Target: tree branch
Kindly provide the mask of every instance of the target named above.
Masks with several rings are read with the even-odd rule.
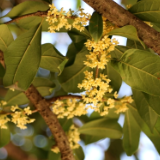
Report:
[[[131,13],[120,6],[112,0],[82,0],[84,1],[89,5],[94,8],[94,9],[116,25],[118,26],[133,25],[137,30],[139,38],[150,48],[160,55],[160,33],[156,31],[152,28],[139,19]]]
[[[42,17],[46,17],[47,16],[47,12],[49,11],[39,11],[37,12],[28,14],[20,16],[21,17],[17,17],[9,21],[4,23],[4,24],[8,24],[19,21],[20,20],[24,18],[36,16]]]
[[[30,157],[29,155],[18,147],[14,145],[10,142],[9,144],[5,146],[5,148],[7,151],[8,155],[14,159],[19,160],[37,160],[37,158]]]
[[[34,105],[41,115],[50,129],[56,141],[56,143],[59,149],[60,149],[61,155],[62,160],[75,160],[71,149],[66,135],[61,126],[55,114],[49,109],[50,103],[45,100],[39,93],[36,88],[32,85],[25,91],[25,93],[28,98]]]

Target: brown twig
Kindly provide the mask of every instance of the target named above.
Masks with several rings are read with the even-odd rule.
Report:
[[[74,156],[73,155],[72,150],[70,148],[69,142],[67,137],[60,124],[56,116],[50,109],[50,103],[45,100],[39,93],[36,88],[32,85],[24,92],[28,98],[33,104],[39,112],[46,123],[50,129],[55,139],[57,145],[61,153],[61,159],[64,160],[75,160]]]
[[[4,23],[4,24],[8,24],[19,21],[20,20],[24,18],[36,16],[42,17],[46,17],[47,16],[47,12],[49,11],[39,11],[37,12],[28,14],[20,16],[21,17],[17,17],[9,21]]]
[[[0,62],[1,64],[5,69],[5,65],[3,53],[0,49]]]
[[[120,6],[112,0],[82,0],[84,1],[98,12],[108,19],[108,20],[112,22],[116,25],[121,27],[122,26],[129,25],[133,25],[137,30],[139,38],[150,48],[160,55],[160,33],[155,30],[149,26],[141,20],[131,13]]]

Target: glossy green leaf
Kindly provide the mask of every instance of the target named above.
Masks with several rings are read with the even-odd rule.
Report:
[[[59,122],[65,132],[69,131],[70,128],[72,124],[73,124],[72,119],[62,118],[64,119],[59,119]]]
[[[63,71],[64,67],[68,60],[66,59],[68,58],[66,58],[60,54],[58,50],[51,44],[47,43],[47,44],[42,45],[41,49],[42,53],[41,61],[40,63],[40,67],[44,68],[45,69],[50,70],[52,72],[58,72],[60,75],[62,71]]]
[[[144,48],[145,48],[145,46],[143,42],[139,39],[137,31],[135,27],[131,25],[126,25],[128,26],[125,26],[121,28],[115,29],[108,33],[108,35],[116,35],[126,37],[129,39],[133,40],[138,41],[141,43]]]
[[[150,129],[142,118],[141,118],[136,109],[135,106],[128,104],[129,109],[132,114],[134,118],[137,122],[137,123],[141,129],[148,137],[152,142],[156,148],[159,154],[160,154],[160,142],[159,144],[160,135],[157,130],[157,129],[154,128],[152,133],[150,130]]]
[[[39,67],[41,56],[41,24],[37,26],[36,26],[28,31],[20,35],[8,48],[4,55],[6,66],[6,72],[4,77],[3,82],[6,87],[12,86],[12,88],[16,87],[25,90],[29,87],[33,80],[36,74]]]
[[[84,160],[85,158],[85,157],[82,147],[81,146],[78,148],[73,150],[73,153],[75,160]]]
[[[139,18],[144,21],[147,21],[159,23],[160,21],[159,17],[160,15],[160,10],[159,3],[160,5],[160,0],[144,0],[142,1],[141,1],[132,6],[129,10],[130,12],[134,14]]]
[[[130,111],[131,110],[127,110],[125,113],[125,119],[123,129],[124,136],[123,137],[123,145],[124,149],[128,156],[130,156],[135,153],[138,148],[140,135],[140,131],[141,131],[139,126],[138,125],[136,121],[132,115]]]
[[[12,8],[12,10],[3,17],[8,17],[13,18],[28,14],[33,13],[39,11],[46,11],[50,8],[49,7],[45,2],[41,1],[26,1],[24,2],[19,4]]]
[[[91,17],[89,27],[89,31],[91,35],[95,42],[98,42],[102,36],[103,30],[103,23],[102,14],[101,16],[98,12],[94,12]]]
[[[118,46],[120,45],[116,46],[114,50],[110,52],[110,53],[112,57],[113,58],[118,59],[122,58],[121,57],[124,53],[126,51],[129,49],[131,49],[131,48],[124,46]]]
[[[61,154],[59,153],[55,153],[52,151],[50,151],[48,156],[48,160],[61,160]]]
[[[130,49],[129,51],[128,49],[118,61],[111,61],[111,65],[119,72],[123,80],[134,89],[140,90],[149,94],[156,95],[160,95],[160,90],[156,89],[160,87],[160,69],[159,71],[160,65],[160,57],[150,52],[145,51],[136,49]]]
[[[79,128],[79,132],[82,134],[90,135],[95,136],[100,136],[104,138],[108,137],[111,138],[121,138],[122,134],[122,129],[119,124],[118,124],[116,120],[111,120],[104,118],[102,119],[100,119],[89,122],[85,124],[81,127]]]
[[[159,108],[160,104],[160,96],[156,96],[148,94],[143,92],[143,94],[145,98],[148,103],[157,114],[160,115],[160,106]]]
[[[0,50],[4,52],[5,52],[8,47],[11,43],[12,41],[13,43],[13,37],[7,25],[3,24],[1,25],[0,26]]]
[[[69,66],[64,69],[62,73],[58,78],[58,79],[61,84],[61,87],[65,90],[63,91],[76,93],[79,92],[83,91],[81,90],[77,87],[78,83],[82,83],[82,81],[84,78],[84,74],[83,72],[88,69],[90,69],[86,66],[85,66],[83,61],[87,60],[86,59],[86,55],[89,53],[87,49],[84,47],[77,55],[73,65]]]
[[[4,129],[0,128],[0,148],[6,145],[10,142],[10,131],[7,127],[7,129]]]
[[[7,102],[7,106],[16,105],[16,104],[19,105],[27,104],[29,101],[25,94],[22,92],[17,90],[13,91],[9,90],[8,91],[5,97],[5,101]],[[42,96],[46,96],[51,94],[50,91],[51,88],[55,89],[53,88],[55,88],[55,84],[51,81],[45,78],[42,78],[38,77],[34,79],[33,84],[35,86]]]
[[[134,89],[132,89],[133,93],[134,100],[136,104],[137,108],[138,111],[141,117],[147,124],[150,127],[151,131],[152,131],[155,125],[158,118],[158,116],[156,112],[152,109],[152,105],[149,104],[146,98],[143,93],[143,92],[138,91]]]
[[[132,48],[135,49],[139,49],[144,50],[144,48],[140,42],[138,41],[127,39],[127,48],[128,46],[131,50]]]

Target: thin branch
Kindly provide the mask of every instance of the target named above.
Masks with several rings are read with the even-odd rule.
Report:
[[[84,1],[98,12],[108,19],[108,20],[112,22],[116,25],[121,27],[122,26],[129,25],[133,25],[137,30],[139,38],[150,48],[160,55],[160,33],[155,30],[149,26],[141,20],[131,13],[120,6],[112,0],[82,0]]]
[[[39,93],[36,88],[32,85],[24,92],[28,98],[33,104],[39,112],[46,123],[50,129],[55,139],[57,145],[61,153],[61,159],[64,160],[75,160],[74,156],[73,155],[72,150],[70,148],[69,142],[67,137],[60,124],[56,116],[50,109],[50,103],[45,100]]]
[[[7,149],[8,156],[14,158],[12,159],[21,160],[37,160],[37,158],[34,158],[32,157],[28,154],[22,150],[18,147],[14,145],[10,142],[9,144],[5,146],[6,151]]]
[[[17,17],[9,21],[4,23],[4,24],[8,24],[19,21],[20,20],[24,18],[36,16],[42,17],[46,17],[47,16],[47,12],[49,11],[39,11],[37,12],[28,14],[20,16],[21,17]]]
[[[0,61],[1,65],[5,68],[4,56],[2,51],[0,49]]]

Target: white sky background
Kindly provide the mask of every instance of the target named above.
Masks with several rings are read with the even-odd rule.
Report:
[[[69,37],[66,33],[55,33],[43,32],[42,35],[42,44],[46,43],[50,43],[54,44],[57,49],[64,55],[66,54],[68,45],[71,43],[71,39]],[[109,146],[109,140],[107,137],[106,139],[98,141],[99,142],[85,146],[82,141],[80,143],[82,146],[86,155],[85,160],[103,160],[104,158],[104,152]],[[138,156],[140,160],[160,160],[160,158],[153,144],[152,143],[145,134],[142,133],[141,135],[139,147],[140,153]],[[59,9],[64,8],[67,12],[70,8],[75,11],[76,5],[76,4],[74,0],[54,0],[54,2],[55,6]],[[122,86],[121,86],[119,94],[120,96],[129,95],[132,93],[130,87],[126,84],[123,82]],[[82,6],[80,6],[86,10],[84,11],[91,14],[93,13],[93,9],[84,2],[82,0]],[[0,152],[0,160],[5,159],[7,154],[5,149],[1,147]],[[114,36],[119,42],[120,45],[125,45],[126,43],[126,38],[123,38],[118,36]],[[135,160],[134,156],[129,157],[125,154],[121,155],[121,160]],[[119,120],[120,125],[123,126],[124,118],[123,114]],[[2,13],[2,15],[5,15],[9,10],[9,8]],[[118,3],[120,3],[120,0],[114,0]],[[8,21],[7,17],[5,20]]]

